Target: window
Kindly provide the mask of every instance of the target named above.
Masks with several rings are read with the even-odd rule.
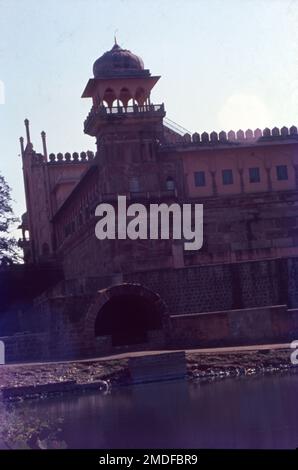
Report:
[[[199,171],[194,173],[195,186],[199,187],[204,186],[206,185],[205,176],[205,172],[203,171]]]
[[[222,170],[222,174],[223,184],[226,185],[233,184],[233,173],[231,169],[224,169],[226,170]]]
[[[250,183],[255,183],[260,182],[260,173],[259,168],[255,167],[257,168],[249,168],[249,179]]]
[[[172,191],[175,190],[175,183],[172,177],[168,177],[166,183],[166,187],[168,191]]]
[[[277,167],[276,165],[277,179],[280,180],[287,180],[288,178],[287,166],[285,165],[278,165]]]
[[[140,190],[139,181],[137,177],[131,177],[129,183],[129,188],[131,193],[139,192]]]

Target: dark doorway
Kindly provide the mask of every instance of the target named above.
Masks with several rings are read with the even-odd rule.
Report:
[[[147,334],[148,330],[162,329],[162,320],[160,311],[157,308],[153,300],[136,295],[126,294],[113,296],[101,309],[96,319],[95,328],[95,337],[110,335],[112,336],[112,346],[118,346],[143,343],[147,341]]]

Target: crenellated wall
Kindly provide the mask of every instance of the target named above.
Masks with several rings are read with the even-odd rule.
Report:
[[[81,152],[81,154],[74,152],[73,154],[67,153],[63,154],[59,153],[56,155],[52,153],[49,156],[49,161],[47,164],[47,169],[49,176],[49,181],[52,204],[52,217],[68,197],[73,189],[80,180],[82,176],[86,171],[94,159],[94,153],[90,151],[86,152]]]
[[[250,144],[255,143],[263,144],[269,141],[298,140],[298,134],[297,127],[293,125],[289,128],[284,126],[281,128],[275,127],[271,129],[267,128],[262,130],[258,128],[254,130],[249,129],[245,130],[240,129],[237,131],[231,130],[228,132],[223,131],[219,132],[213,131],[209,133],[205,131],[200,134],[196,132],[192,134],[187,133],[181,136],[180,143],[200,145],[212,144],[240,144],[246,143]]]
[[[88,152],[79,152],[81,153],[76,152],[70,153],[71,152],[61,153],[56,153],[58,154],[50,153],[49,156],[49,163],[66,163],[71,162],[69,163],[82,162],[89,160],[89,161],[94,159],[94,152],[90,151],[86,151]]]

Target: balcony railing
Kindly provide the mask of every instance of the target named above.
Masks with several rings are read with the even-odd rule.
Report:
[[[112,107],[111,108],[102,106],[103,107],[99,107],[99,109],[98,113],[103,115],[108,114],[129,114],[134,113],[132,114],[149,113],[164,112],[164,104],[160,104],[154,105],[155,104],[152,104],[148,105],[144,105],[142,106],[136,105],[125,107],[122,106]]]
[[[97,106],[93,106],[89,114],[86,119],[84,124],[86,129],[92,122],[93,118],[98,116],[103,118],[111,116],[137,116],[146,114],[146,115],[150,116],[150,115],[154,116],[158,115],[163,116],[165,115],[164,104],[154,104],[139,106],[141,105],[126,106],[128,107],[120,106],[113,107]]]

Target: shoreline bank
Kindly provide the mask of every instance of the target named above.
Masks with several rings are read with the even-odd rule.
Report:
[[[46,397],[47,395],[80,392],[88,390],[100,390],[105,388],[105,383],[111,388],[132,384],[128,362],[128,357],[117,357],[115,358],[86,360],[82,361],[30,364],[2,365],[0,369],[1,373],[0,384],[0,393],[3,399],[12,401],[30,398]],[[187,368],[187,380],[198,381],[220,379],[227,377],[237,377],[243,375],[251,375],[271,373],[294,370],[298,368],[291,363],[290,356],[292,352],[290,348],[275,348],[273,345],[267,348],[257,346],[253,349],[242,348],[231,350],[219,349],[208,352],[199,350],[185,351]],[[152,352],[143,352],[143,355],[154,353]]]

